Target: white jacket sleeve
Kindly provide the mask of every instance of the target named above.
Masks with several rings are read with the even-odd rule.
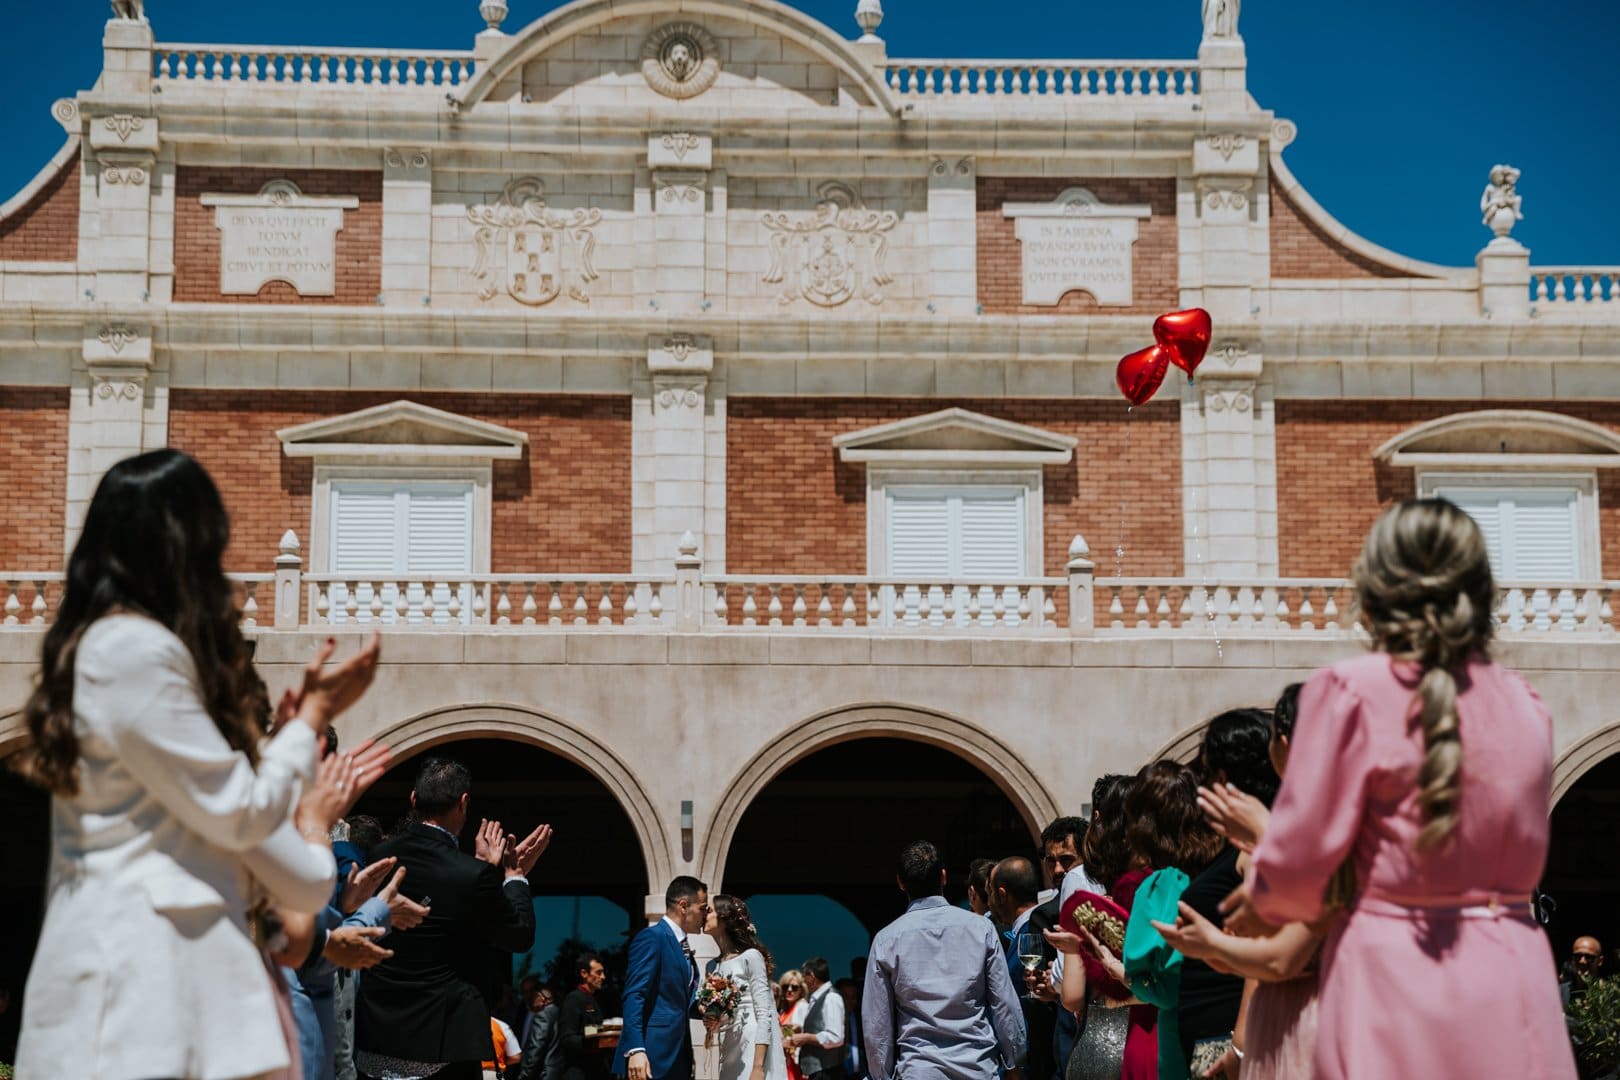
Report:
[[[750,950],[744,955],[747,989],[751,1002],[751,1023],[745,1026],[742,1034],[746,1044],[770,1046],[773,1041],[773,1031],[779,1028],[779,1021],[775,1006],[775,1000],[769,983],[763,956],[755,950]]]
[[[303,913],[315,914],[332,901],[336,875],[336,864],[330,846],[305,840],[289,820],[275,830],[263,843],[242,855],[242,863],[278,905]]]
[[[99,621],[83,638],[79,655],[76,709],[109,740],[128,772],[183,825],[216,846],[238,853],[256,847],[289,820],[291,807],[302,785],[313,779],[316,749],[314,731],[302,722],[289,723],[264,749],[257,770],[226,742],[202,703],[191,656],[179,639],[153,621],[134,616],[117,616]]]

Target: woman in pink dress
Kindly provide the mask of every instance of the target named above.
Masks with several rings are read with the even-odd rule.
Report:
[[[1358,892],[1324,944],[1315,1076],[1325,1079],[1479,1077],[1573,1080],[1576,1074],[1559,1001],[1550,949],[1529,908],[1547,854],[1552,756],[1551,720],[1539,697],[1520,676],[1489,661],[1494,590],[1484,538],[1470,517],[1444,500],[1410,500],[1386,512],[1373,527],[1354,571],[1362,618],[1376,652],[1316,672],[1304,688],[1286,778],[1245,883],[1228,899],[1228,930],[1251,932],[1322,916],[1325,886],[1348,854],[1354,857]]]

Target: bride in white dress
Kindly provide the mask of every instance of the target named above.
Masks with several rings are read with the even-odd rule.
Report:
[[[729,977],[745,987],[733,1015],[713,1029],[720,1051],[719,1080],[788,1080],[780,1025],[771,986],[771,963],[768,951],[760,942],[745,903],[740,898],[726,894],[714,895],[704,930],[719,944],[720,956],[709,969]]]

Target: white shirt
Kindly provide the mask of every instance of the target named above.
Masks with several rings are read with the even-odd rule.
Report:
[[[1108,891],[1087,873],[1083,864],[1076,864],[1072,869],[1066,872],[1060,884],[1059,897],[1059,911],[1077,891],[1086,891],[1106,896]],[[1049,968],[1049,980],[1053,989],[1061,992],[1065,955],[1059,950]]]
[[[825,1004],[821,1011],[823,1029],[814,1034],[818,1044],[827,1050],[842,1046],[846,1039],[846,1016],[845,1003],[841,994],[833,992],[832,984],[824,984],[808,997],[808,1004],[812,1009],[817,1001],[826,998]]]
[[[661,921],[669,927],[675,935],[678,941],[681,945],[686,946],[688,934],[672,919],[666,914]]]

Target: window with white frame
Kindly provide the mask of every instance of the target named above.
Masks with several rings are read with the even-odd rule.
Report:
[[[1503,583],[1553,584],[1593,579],[1598,574],[1597,541],[1596,486],[1594,474],[1556,474],[1422,473],[1419,484],[1421,495],[1445,498],[1469,514],[1482,529],[1490,555],[1494,578]]]
[[[953,622],[966,625],[975,599],[979,606],[978,621],[986,625],[994,624],[997,589],[992,583],[952,585],[948,579],[1006,579],[1027,577],[1027,488],[978,484],[960,487],[915,486],[900,484],[884,488],[886,529],[884,549],[888,561],[883,576],[908,582],[890,606],[890,620],[915,625],[922,620],[923,585],[928,585],[928,618],[931,623],[944,624],[947,589],[950,594]],[[1010,594],[1011,616],[1016,621],[1017,591]]]
[[[471,599],[470,588],[462,579],[473,573],[475,485],[469,481],[379,481],[349,480],[330,483],[329,561],[332,573],[355,582],[355,621],[370,622],[380,601],[375,618],[390,624],[398,621],[447,623],[451,619],[453,598],[465,610]],[[347,619],[348,586],[335,582],[331,590],[333,623]],[[429,616],[427,598],[433,599]]]

